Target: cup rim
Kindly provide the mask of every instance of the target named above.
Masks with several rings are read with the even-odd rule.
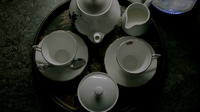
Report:
[[[41,45],[41,53],[44,58],[44,60],[48,62],[50,64],[54,66],[64,66],[68,65],[72,62],[75,57],[77,53],[77,47],[78,49],[77,40],[75,38],[65,31],[59,30],[57,31],[52,32],[44,37],[42,42]],[[72,58],[67,61],[59,64],[53,63],[47,59],[46,60],[46,56],[43,51],[44,50],[42,46],[43,46],[46,39],[50,38],[52,34],[56,34],[57,33],[66,33],[64,34],[69,36],[74,40],[75,44],[75,52],[74,52],[72,57],[70,57]],[[55,38],[54,35],[53,38]]]
[[[117,47],[116,56],[116,60],[120,69],[125,72],[131,74],[138,74],[143,73],[148,69],[151,64],[153,59],[152,56],[153,54],[151,50],[147,44],[149,44],[147,42],[137,39],[129,39],[125,41],[124,41],[121,43],[120,44],[118,48]],[[143,45],[145,45],[148,50],[149,50],[150,54],[151,57],[149,57],[149,61],[147,62],[149,62],[147,66],[146,65],[144,69],[144,66],[143,69],[138,71],[139,70],[133,71],[129,70],[123,67],[123,66],[119,61],[118,56],[119,58],[119,51],[122,45],[131,40],[135,41],[139,41],[143,43]]]

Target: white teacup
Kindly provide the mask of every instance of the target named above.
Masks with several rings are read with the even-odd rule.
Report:
[[[143,72],[147,70],[151,64],[152,60],[157,58],[161,55],[159,54],[153,54],[150,49],[148,43],[145,42],[137,39],[130,39],[121,43],[117,50],[116,57],[117,62],[121,69],[126,72],[132,74],[138,74]]]
[[[43,68],[51,66],[65,66],[70,64],[74,59],[76,55],[77,49],[77,43],[75,38],[66,32],[64,31],[55,31],[46,36],[44,38],[42,41],[41,46],[35,45],[34,44],[33,48],[41,53],[43,57],[48,63],[49,64],[43,64],[38,68]]]

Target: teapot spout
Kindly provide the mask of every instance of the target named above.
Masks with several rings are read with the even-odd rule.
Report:
[[[96,32],[96,34],[95,32],[93,36],[94,40],[95,43],[100,43],[103,39],[103,38],[105,35],[106,34],[99,32]]]

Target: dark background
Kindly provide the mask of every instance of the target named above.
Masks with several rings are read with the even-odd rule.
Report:
[[[26,112],[65,111],[48,98],[47,94],[41,93],[37,83],[34,78],[32,52],[33,54],[32,46],[35,40],[35,36],[39,27],[46,16],[57,6],[66,0],[0,0],[0,112],[16,112],[14,111]],[[162,82],[160,95],[157,98],[151,107],[152,111],[157,112],[200,112],[200,57],[199,53],[200,43],[200,4],[198,0],[197,2],[192,10],[183,14],[177,15],[170,15],[159,11],[152,6],[150,7],[151,15],[155,21],[163,38],[167,54],[166,62],[167,62],[165,76]]]

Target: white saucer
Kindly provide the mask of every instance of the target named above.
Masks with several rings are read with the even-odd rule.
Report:
[[[69,31],[66,32],[73,36],[74,36],[79,44],[78,43],[78,48],[77,53],[75,58],[80,58],[85,59],[86,63],[84,66],[76,70],[72,70],[72,69],[66,66],[64,67],[55,67],[44,69],[39,69],[40,72],[46,77],[52,80],[57,81],[67,81],[72,79],[76,77],[82,73],[82,72],[85,68],[88,62],[88,49],[86,45],[82,39],[77,35]],[[43,63],[47,63],[46,61],[43,57],[41,53],[42,52],[35,51],[35,57],[37,67],[38,65]],[[41,41],[39,44],[40,47],[41,43]]]
[[[126,40],[131,39],[138,39],[138,38],[130,36],[125,36],[123,37],[118,39],[113,42],[108,48],[106,52],[105,58],[104,61],[106,70],[109,76],[113,78],[119,85],[127,87],[137,87],[143,85],[149,81],[154,75],[156,71],[157,65],[157,59],[153,59],[151,64],[147,70],[145,72],[138,74],[135,75],[127,73],[121,70],[118,64],[117,65],[116,56],[116,51],[119,45]],[[154,52],[154,51],[152,47],[150,47],[152,51],[153,54]],[[131,77],[129,76],[132,75]],[[140,40],[142,40],[141,38]],[[124,75],[125,74],[127,75]]]

